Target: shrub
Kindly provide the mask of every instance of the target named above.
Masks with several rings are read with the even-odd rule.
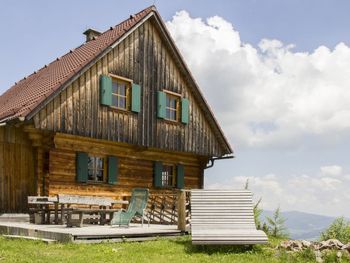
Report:
[[[257,229],[262,229],[262,223],[260,219],[261,213],[262,215],[263,210],[264,209],[260,208],[260,204],[262,200],[261,196],[260,199],[255,203],[253,208],[254,216],[255,226],[256,224]],[[249,189],[249,179],[247,179],[245,184],[244,189],[247,190]]]
[[[346,221],[343,216],[335,219],[332,223],[326,230],[321,233],[320,239],[323,240],[333,239],[337,239],[343,243],[347,243],[350,242],[350,222]]]
[[[280,208],[278,207],[274,212],[272,217],[266,217],[268,224],[268,232],[272,237],[281,238],[288,238],[289,234],[288,235],[287,229],[284,225],[286,219],[283,218],[280,212]]]

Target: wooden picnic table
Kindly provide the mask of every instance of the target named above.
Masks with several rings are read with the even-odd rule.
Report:
[[[124,200],[116,200],[111,198],[107,198],[91,196],[67,195],[60,194],[55,197],[41,196],[28,196],[28,204],[36,207],[32,211],[34,214],[34,219],[36,214],[41,215],[41,220],[34,223],[44,224],[50,224],[51,212],[54,212],[54,224],[64,224],[65,222],[64,218],[67,216],[67,226],[74,226],[72,225],[82,226],[84,214],[96,214],[100,217],[99,224],[106,224],[106,214],[109,214],[109,219],[111,219],[114,212],[121,210],[113,208],[113,205],[120,204],[128,204],[128,201]],[[73,224],[72,214],[79,214],[79,219],[77,224]],[[53,210],[50,206],[54,206]]]
[[[49,224],[50,222],[50,213],[51,211],[50,206],[55,205],[57,202],[57,198],[55,197],[41,196],[28,196],[28,205],[33,206],[35,208],[31,209],[34,215],[34,223],[38,223],[41,224],[45,223]],[[36,222],[35,218],[35,214],[39,214],[41,216],[41,220]]]
[[[61,205],[61,218],[60,223],[64,225],[64,215],[67,215],[67,223],[66,221],[68,227],[75,226],[81,227],[83,223],[84,215],[89,215],[96,214],[100,217],[99,220],[99,224],[106,224],[106,214],[109,214],[109,219],[112,219],[113,213],[120,210],[113,208],[114,205],[119,204],[128,204],[128,201],[124,200],[116,200],[111,198],[107,198],[91,196],[69,195],[58,194],[58,204]],[[72,217],[73,214],[79,214],[79,220],[73,220]],[[58,219],[58,215],[54,220]]]

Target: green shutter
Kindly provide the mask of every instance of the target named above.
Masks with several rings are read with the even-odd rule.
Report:
[[[182,98],[181,101],[181,122],[185,124],[188,124],[189,122],[189,100],[185,98]]]
[[[133,83],[132,85],[131,107],[131,111],[136,112],[140,112],[141,106],[141,89],[140,85],[136,84]]]
[[[154,163],[154,186],[157,187],[162,187],[162,162],[156,161]]]
[[[116,184],[118,179],[118,167],[119,161],[117,157],[113,156],[108,156],[108,184]]]
[[[184,166],[179,164],[178,166],[177,164],[177,175],[176,173],[177,178],[176,183],[176,187],[179,189],[183,189],[184,187]]]
[[[101,105],[110,106],[112,105],[112,79],[109,77],[105,75],[101,75],[100,78],[100,103]]]
[[[166,94],[164,92],[158,91],[157,101],[158,105],[157,112],[157,117],[160,118],[164,119],[166,116]]]
[[[84,152],[77,152],[76,157],[76,169],[77,181],[80,182],[87,182],[88,176],[88,154]]]

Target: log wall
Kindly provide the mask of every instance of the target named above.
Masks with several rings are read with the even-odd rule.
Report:
[[[35,185],[35,172],[34,150],[31,145],[31,142],[28,138],[27,134],[24,133],[22,128],[18,128],[9,126],[0,127],[0,213],[25,212],[27,208],[27,195],[34,195],[36,190]]]
[[[221,136],[215,136],[214,128],[210,125],[190,88],[185,76],[179,69],[176,62],[152,20],[148,20],[139,27],[117,46],[84,73],[43,108],[34,118],[35,127],[40,129],[120,142],[180,152],[186,152],[206,156],[221,156],[226,153],[230,153],[229,149],[223,145]],[[142,98],[141,112],[137,114],[115,110],[111,108],[100,106],[99,101],[99,75],[109,73],[122,76],[131,79],[142,86]],[[177,123],[168,122],[157,118],[157,92],[164,89],[178,93],[190,100],[190,120],[188,125]]]
[[[49,179],[49,195],[54,195],[60,193],[86,195],[94,195],[119,198],[123,196],[129,196],[132,189],[137,187],[148,188],[153,191],[165,190],[153,188],[153,160],[157,160],[174,164],[183,163],[185,170],[185,188],[189,189],[194,188],[201,188],[203,167],[206,162],[189,155],[175,155],[171,153],[166,153],[155,150],[134,148],[126,144],[112,143],[105,141],[97,140],[62,134],[57,134],[54,139],[55,148],[50,150]],[[110,185],[106,183],[78,183],[76,180],[76,151],[81,151],[86,152],[92,155],[104,156],[113,155],[119,157],[119,167],[118,180],[115,185]]]

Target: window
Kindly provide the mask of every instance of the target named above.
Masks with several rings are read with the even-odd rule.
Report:
[[[166,114],[165,118],[169,120],[176,121],[178,121],[179,117],[179,102],[180,98],[177,96],[167,93],[166,94]]]
[[[120,78],[114,77],[112,79],[112,104],[111,106],[116,108],[119,109],[125,110],[129,110],[130,106],[130,94],[131,82],[128,81]]]
[[[162,187],[171,187],[175,186],[175,170],[173,165],[163,165],[162,170]]]
[[[164,164],[160,161],[154,161],[154,187],[161,188],[171,188],[175,187],[179,189],[183,189],[185,181],[184,180],[184,166],[181,164]]]
[[[114,156],[110,156],[102,157],[86,153],[87,152],[77,152],[76,157],[76,179],[78,183],[98,182],[112,184],[116,184],[118,181],[118,177],[119,171],[118,169],[119,165],[119,161],[118,157]]]
[[[115,75],[111,74],[100,76],[100,105],[105,106],[111,107],[116,109],[120,109],[124,111],[130,111],[138,114],[141,110],[141,86],[135,83],[130,79],[129,79]]]
[[[184,124],[188,124],[190,115],[189,114],[189,100],[181,96],[180,94],[165,90],[161,91],[157,91],[157,118],[163,119],[174,122],[180,122]]]
[[[88,181],[99,182],[103,182],[104,180],[104,175],[106,170],[105,159],[105,158],[94,156],[88,156]]]

